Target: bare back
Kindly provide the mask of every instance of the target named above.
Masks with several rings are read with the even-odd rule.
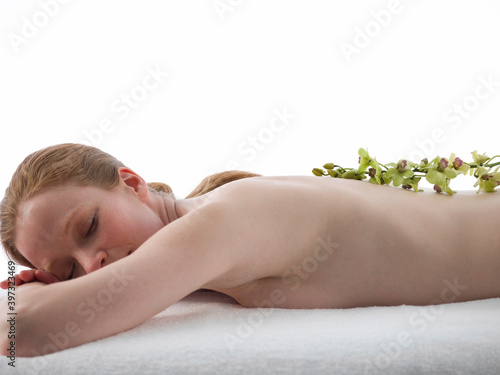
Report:
[[[499,205],[500,198],[492,194],[460,194],[453,196],[428,192],[420,193],[360,181],[313,177],[261,177],[237,181],[217,189],[206,202],[229,206],[224,212],[231,224],[224,233],[225,240],[233,243],[241,261],[229,272],[211,281],[204,287],[228,294],[245,306],[254,307],[311,308],[339,308],[363,306],[411,304],[422,305],[500,296],[499,272],[500,266],[500,252],[487,244],[499,243],[498,232],[484,224],[480,225],[480,218],[495,205]]]

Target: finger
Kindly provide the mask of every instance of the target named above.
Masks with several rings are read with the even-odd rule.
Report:
[[[19,282],[18,275],[15,275],[15,285],[14,283],[12,280],[7,279],[0,282],[0,288],[4,289],[8,289],[9,287],[20,285],[19,283],[23,283],[24,282],[20,281]]]
[[[34,280],[35,280],[35,270],[24,270],[20,272],[19,277],[22,281],[26,282],[30,282]]]
[[[18,274],[16,274],[15,277],[15,286],[18,286],[24,284],[24,282]]]
[[[44,271],[38,270],[35,273],[36,279],[47,284],[55,283],[60,281],[56,276],[50,273]]]

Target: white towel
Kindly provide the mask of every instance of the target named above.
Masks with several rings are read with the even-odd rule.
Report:
[[[134,329],[97,341],[49,355],[31,358],[17,358],[15,370],[8,367],[6,357],[0,365],[0,373],[53,375],[60,374],[254,374],[500,374],[500,298],[425,307],[410,306],[300,310],[243,308],[229,297],[214,292],[199,291],[190,295]]]

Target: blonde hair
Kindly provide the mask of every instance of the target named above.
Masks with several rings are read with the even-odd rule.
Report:
[[[31,268],[35,268],[20,252],[14,244],[15,226],[20,204],[32,197],[43,189],[68,182],[72,182],[82,186],[92,185],[108,189],[115,187],[119,181],[118,169],[126,165],[109,154],[94,147],[78,144],[67,143],[48,147],[33,153],[26,157],[16,170],[6,191],[0,206],[0,235],[2,244],[9,258],[20,264]],[[191,198],[202,195],[232,181],[244,178],[261,176],[253,173],[238,171],[229,171],[218,173],[207,177],[185,198]],[[175,199],[172,189],[168,185],[163,183],[153,182],[148,184],[150,191],[169,195]]]

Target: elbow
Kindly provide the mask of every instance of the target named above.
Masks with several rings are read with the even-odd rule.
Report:
[[[15,340],[10,341],[9,339],[2,339],[1,342],[1,348],[0,353],[2,357],[7,357],[8,360],[11,364],[11,362],[15,362],[17,354],[16,349],[16,345]],[[3,334],[3,329],[2,332]]]
[[[0,355],[7,358],[10,363],[18,357],[33,357],[49,353],[44,353],[40,352],[40,345],[43,344],[42,333],[39,328],[46,327],[47,324],[40,324],[39,314],[31,303],[16,303],[14,312],[10,310],[7,303],[4,299],[0,304]]]
[[[65,348],[53,345],[48,345],[48,337],[57,337],[51,333],[52,325],[58,320],[52,316],[51,311],[47,304],[47,296],[44,292],[46,285],[41,283],[31,283],[16,289],[16,297],[22,294],[23,298],[16,298],[17,300],[13,306],[16,309],[12,312],[6,300],[0,301],[0,355],[10,357],[32,357],[44,355],[61,350]]]
[[[8,309],[7,298],[3,298],[0,304],[0,312],[1,316],[0,327],[0,355],[4,357],[8,357],[9,361],[15,361],[16,353],[16,340],[15,331],[16,327],[15,322],[15,315],[10,315]]]
[[[3,357],[14,357],[11,359],[15,359],[15,342],[11,341],[11,337],[10,328],[6,319],[2,319],[2,321],[0,324],[0,332],[1,336],[0,343],[0,355]],[[3,313],[2,316],[6,316]]]
[[[29,326],[25,319],[28,314],[22,309],[18,309],[13,313],[3,306],[1,307],[0,312],[3,318],[0,323],[0,354],[8,359],[10,363],[15,362],[16,357],[30,357],[38,355],[32,351],[33,339],[32,335],[28,334],[26,329],[21,328]]]

